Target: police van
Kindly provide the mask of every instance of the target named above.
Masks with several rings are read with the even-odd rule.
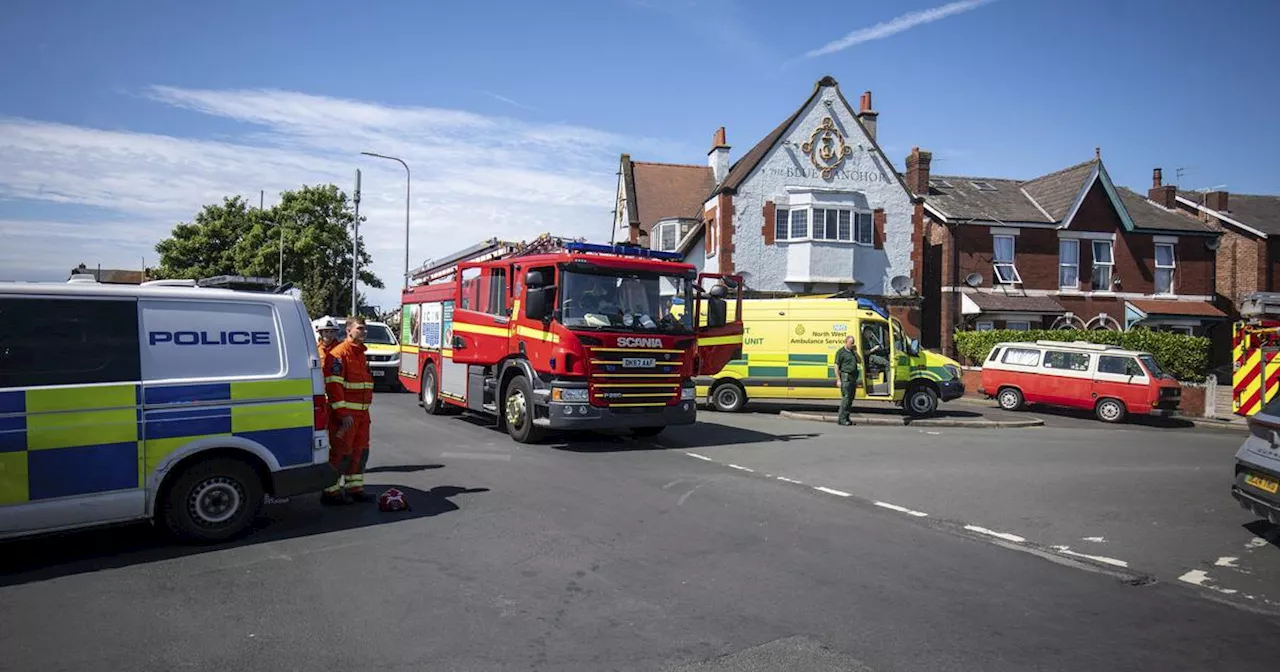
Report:
[[[0,451],[0,539],[148,519],[186,543],[224,542],[248,529],[266,496],[285,497],[320,491],[337,479],[329,463],[323,379],[308,317],[300,299],[291,295],[200,287],[190,280],[151,281],[138,285],[106,285],[78,275],[66,283],[0,283]]]

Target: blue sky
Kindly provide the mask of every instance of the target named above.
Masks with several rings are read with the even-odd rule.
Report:
[[[412,265],[494,235],[523,238],[544,232],[608,237],[619,153],[639,160],[703,163],[715,128],[726,125],[734,160],[797,107],[822,75],[833,75],[851,102],[870,89],[880,115],[878,138],[898,168],[913,145],[934,151],[934,173],[1027,178],[1090,158],[1098,146],[1114,180],[1145,193],[1154,166],[1187,189],[1220,186],[1237,193],[1280,193],[1274,162],[1280,138],[1268,125],[1276,107],[1275,70],[1280,3],[1045,0],[854,2],[727,0],[580,0],[542,3],[346,2],[62,2],[10,0],[0,27],[0,231],[9,243],[0,253],[0,279],[59,280],[78,262],[123,268],[156,263],[154,245],[175,224],[224,195],[267,196],[303,183],[332,182],[349,189],[356,167],[364,172],[364,230],[379,274],[392,289],[372,294],[383,306],[395,305],[403,264],[403,171],[398,165],[358,156],[361,149],[406,157],[414,171]]]

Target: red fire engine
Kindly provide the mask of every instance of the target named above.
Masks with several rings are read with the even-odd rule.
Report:
[[[490,240],[416,274],[428,283],[407,289],[402,296],[402,345],[400,379],[430,415],[460,410],[495,416],[515,441],[535,442],[548,430],[628,429],[640,436],[653,436],[669,425],[692,424],[696,418],[694,376],[715,374],[742,350],[741,277],[701,273],[674,254],[621,245],[600,245],[543,236],[527,245]]]

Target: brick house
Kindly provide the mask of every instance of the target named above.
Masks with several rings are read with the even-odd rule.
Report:
[[[1074,328],[1123,330],[1141,327],[1205,335],[1228,317],[1215,304],[1215,254],[1220,234],[1212,224],[1112,183],[1100,157],[1028,180],[1016,179],[931,175],[931,153],[914,148],[906,162],[906,182],[914,194],[924,197],[918,224],[924,240],[918,275],[923,281],[922,343],[955,356],[952,335],[955,330]]]
[[[734,163],[723,126],[715,133],[706,165],[642,164],[622,154],[616,203],[615,240],[683,252],[686,260],[707,271],[742,274],[750,296],[854,293],[879,299],[914,332],[919,326],[918,276],[912,276],[918,243],[912,221],[919,204],[876,141],[878,113],[872,109],[870,92],[864,93],[856,110],[846,100],[833,77],[823,77],[800,106]]]

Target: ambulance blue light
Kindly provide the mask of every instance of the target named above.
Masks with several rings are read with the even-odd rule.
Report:
[[[858,307],[863,309],[870,310],[887,320],[890,318],[889,314],[884,309],[874,302],[866,298],[858,298],[857,303]]]
[[[634,246],[597,244],[577,242],[564,243],[564,249],[573,252],[589,252],[650,258],[673,261],[679,261],[683,260],[683,255],[677,252],[667,252],[647,249]]]

